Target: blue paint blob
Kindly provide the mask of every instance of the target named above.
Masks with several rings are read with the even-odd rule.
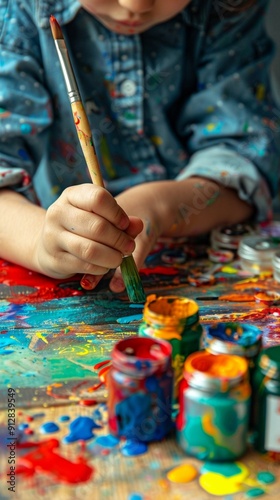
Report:
[[[92,431],[96,428],[101,428],[92,418],[80,416],[73,421],[69,427],[71,433],[63,438],[63,443],[70,443],[75,442],[81,440],[85,441],[91,439],[95,436]]]
[[[131,493],[130,495],[129,493],[128,500],[144,500],[144,499],[143,495],[142,495],[138,493]]]
[[[40,428],[40,432],[43,433],[50,433],[57,432],[59,429],[58,425],[56,423],[52,422],[45,422]]]
[[[60,416],[58,420],[61,422],[65,422],[70,420],[70,417],[66,415],[61,415],[63,416]]]
[[[275,478],[274,474],[273,474],[268,471],[260,471],[257,475],[257,480],[262,483],[269,484],[275,482],[276,479]]]
[[[95,443],[105,448],[112,448],[116,446],[119,442],[119,439],[110,434],[108,435],[100,436],[96,438]]]
[[[30,134],[32,130],[32,128],[30,124],[24,123],[25,124],[21,124],[20,129],[23,134]]]
[[[18,429],[21,431],[29,427],[29,424],[25,423],[22,423],[18,425]]]
[[[127,440],[123,446],[121,450],[122,455],[127,456],[136,456],[147,452],[148,447],[146,443],[141,442],[134,440]]]
[[[25,149],[21,148],[18,150],[18,154],[21,158],[22,159],[26,161],[30,159],[30,158],[28,154]]]
[[[132,322],[141,320],[143,315],[141,314],[129,316],[119,318],[115,321],[117,321],[117,323],[123,324]],[[143,308],[143,305],[142,306]]]

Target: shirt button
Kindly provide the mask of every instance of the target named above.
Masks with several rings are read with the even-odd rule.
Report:
[[[131,96],[135,95],[137,89],[136,84],[134,81],[128,79],[126,80],[125,80],[121,83],[120,88],[121,94],[127,97],[131,97]]]

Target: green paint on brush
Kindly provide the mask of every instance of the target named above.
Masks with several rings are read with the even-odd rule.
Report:
[[[122,261],[121,268],[122,275],[127,292],[130,302],[137,303],[144,303],[146,300],[146,295],[144,291],[140,276],[134,260],[132,255],[124,257]]]

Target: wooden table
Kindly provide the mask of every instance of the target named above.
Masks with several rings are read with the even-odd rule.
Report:
[[[125,293],[115,296],[108,290],[108,280],[104,280],[96,292],[84,292],[80,287],[78,278],[60,281],[50,279],[0,260],[0,450],[0,499],[34,500],[39,498],[65,500],[162,500],[210,499],[214,497],[202,489],[199,483],[199,472],[203,463],[187,455],[181,450],[172,436],[162,442],[150,444],[146,453],[136,456],[123,456],[123,441],[111,448],[96,444],[96,437],[109,434],[106,424],[106,387],[93,388],[100,383],[100,362],[109,360],[112,347],[117,340],[136,334],[142,317],[142,305],[130,304]],[[192,286],[190,277],[206,271],[213,266],[206,254],[207,240],[194,244],[190,241],[160,242],[156,251],[147,260],[147,267],[140,272],[146,294],[185,296],[196,300],[200,308],[201,324],[213,324],[223,321],[237,321],[257,324],[263,331],[263,342],[266,347],[280,342],[280,310],[277,306],[256,302],[255,295],[261,290],[279,290],[279,286],[271,276],[244,276],[237,261],[223,266],[215,274],[215,283]],[[276,475],[276,481],[266,487],[267,498],[280,499],[280,463],[269,461],[249,448],[247,454],[240,461],[249,467],[250,479],[254,480],[259,471],[269,471]],[[94,417],[101,427],[93,430],[95,438],[68,444],[63,441],[69,433],[69,424],[79,416]],[[171,483],[166,476],[167,472],[179,464],[194,464],[198,471],[198,478],[186,484]],[[62,481],[58,466],[53,466],[59,454],[62,469],[68,471],[80,465],[86,472],[91,468],[91,476],[87,481],[70,484]],[[17,438],[15,491],[8,490],[7,473],[13,471],[8,460],[12,458],[11,447],[6,445],[13,442],[12,423],[9,432],[8,421],[14,414]],[[50,471],[26,469],[23,456],[35,452],[39,461],[45,451],[43,441],[48,441],[47,464],[42,467]],[[59,426],[56,432],[42,434],[42,425],[51,422]],[[246,486],[243,492],[219,497],[228,500],[246,499]],[[14,390],[14,402],[8,410],[9,387]],[[36,447],[28,448],[30,442],[37,443]],[[230,300],[223,300],[226,295],[231,295]],[[62,421],[65,416],[70,419]]]

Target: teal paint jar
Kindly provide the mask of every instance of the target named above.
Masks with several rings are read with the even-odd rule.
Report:
[[[254,405],[253,414],[254,412],[254,429],[255,433],[253,443],[256,450],[275,461],[280,461],[280,345],[264,348],[259,356],[257,365],[253,379]]]
[[[220,354],[215,355],[204,351],[200,351],[189,356],[184,365],[184,384],[180,385],[179,402],[180,400],[179,414],[176,422],[178,443],[186,453],[201,460],[216,461],[234,461],[241,457],[247,449],[247,437],[249,420],[251,388],[248,379],[248,369],[246,360],[239,356]]]
[[[139,336],[148,337],[165,340],[171,344],[172,348],[172,366],[174,374],[174,379],[173,402],[176,403],[178,395],[178,387],[183,375],[183,368],[184,362],[188,355],[199,350],[201,337],[203,329],[199,321],[199,308],[197,303],[193,300],[184,297],[176,296],[163,296],[149,295],[146,300],[143,312],[143,317],[138,332]]]

